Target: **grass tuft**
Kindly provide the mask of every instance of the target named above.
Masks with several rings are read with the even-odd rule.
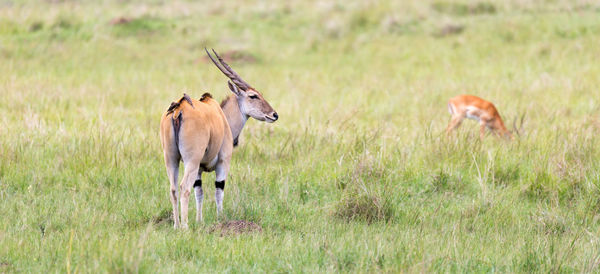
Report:
[[[363,221],[368,223],[372,223],[381,221],[388,222],[393,216],[393,209],[389,202],[385,198],[380,195],[368,193],[353,192],[355,193],[346,193],[344,198],[337,205],[334,216],[347,221]]]
[[[334,216],[347,221],[363,221],[369,223],[382,221],[387,222],[393,217],[394,212],[390,197],[385,195],[386,181],[386,169],[374,163],[372,159],[363,159],[358,161],[350,175],[342,178],[338,184],[339,186],[343,186],[343,192],[342,197],[336,206]]]

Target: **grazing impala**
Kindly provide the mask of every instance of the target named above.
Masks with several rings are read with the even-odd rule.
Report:
[[[470,95],[459,95],[449,100],[448,107],[452,117],[446,131],[448,135],[453,129],[458,127],[465,118],[473,119],[479,121],[480,125],[480,137],[483,141],[486,127],[498,136],[505,137],[509,139],[513,138],[511,133],[506,128],[495,106],[490,102],[478,97]]]
[[[229,96],[219,105],[207,92],[198,100],[191,99],[186,93],[178,102],[173,102],[161,119],[160,134],[167,174],[170,182],[170,190],[169,194],[173,209],[174,226],[187,228],[187,221],[189,197],[193,186],[195,192],[197,209],[196,222],[202,221],[202,208],[203,194],[201,176],[203,172],[216,171],[216,188],[215,197],[217,209],[217,216],[222,213],[225,181],[229,170],[232,151],[247,120],[250,117],[271,123],[278,119],[278,115],[258,91],[253,88],[225,63],[221,57],[213,50],[218,61],[205,49],[212,62],[229,78],[228,85],[230,90],[233,94]],[[177,184],[179,161],[183,161],[184,173],[179,188]],[[178,205],[179,189],[181,190],[180,202],[181,206],[181,225],[180,225]]]

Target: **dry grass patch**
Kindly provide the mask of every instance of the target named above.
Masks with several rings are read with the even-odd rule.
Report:
[[[233,63],[237,64],[242,63],[255,63],[257,62],[257,58],[251,54],[247,52],[238,50],[231,50],[229,51],[225,51],[219,54],[223,59],[225,62],[229,63]],[[200,62],[209,64],[211,63],[210,59],[206,56],[202,56],[200,59]]]
[[[434,36],[439,37],[443,37],[460,34],[464,31],[465,28],[464,25],[456,24],[448,24],[444,26],[443,26],[439,31],[434,34]]]

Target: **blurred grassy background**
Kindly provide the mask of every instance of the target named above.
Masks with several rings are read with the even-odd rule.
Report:
[[[139,272],[212,271],[311,272],[315,271],[458,272],[596,272],[600,263],[599,141],[600,123],[599,81],[600,5],[593,1],[433,1],[292,1],[198,2],[176,1],[0,1],[0,199],[0,272]],[[262,93],[281,116],[275,125],[249,121],[234,155],[223,207],[229,219],[254,221],[262,226],[262,233],[227,236],[211,233],[215,220],[213,174],[205,175],[205,224],[192,224],[190,231],[173,231],[169,216],[168,186],[158,135],[159,115],[185,91],[195,98],[208,91],[220,99],[228,94],[225,77],[204,58],[204,46],[233,57],[229,64]],[[475,94],[494,102],[508,125],[525,113],[522,135],[511,144],[490,137],[479,143],[476,123],[466,121],[453,139],[442,134],[449,119],[447,99],[461,93]]]

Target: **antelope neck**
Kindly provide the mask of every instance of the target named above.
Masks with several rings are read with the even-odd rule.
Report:
[[[235,141],[239,136],[249,116],[243,114],[237,101],[237,99],[234,95],[230,95],[222,101],[221,106],[230,127],[232,134]]]

